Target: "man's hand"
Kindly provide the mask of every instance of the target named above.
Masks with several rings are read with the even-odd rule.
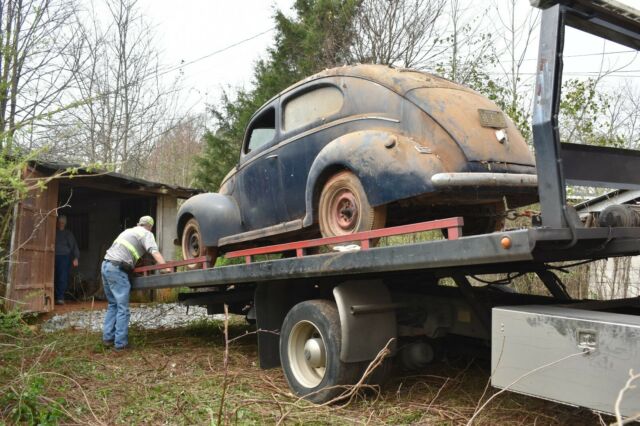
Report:
[[[154,251],[156,252],[151,253],[152,257],[155,259],[158,264],[165,264],[166,262],[164,258],[160,252],[158,251]],[[164,273],[173,273],[173,267],[169,267],[161,270]]]
[[[73,267],[78,267],[79,263],[77,258],[76,258],[74,259],[73,259],[72,263]]]

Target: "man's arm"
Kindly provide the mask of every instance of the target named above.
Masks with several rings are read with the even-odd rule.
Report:
[[[75,237],[71,231],[68,231],[69,240],[72,247],[73,257],[72,263],[74,267],[78,267],[79,261],[79,249],[76,238]]]
[[[154,236],[151,232],[147,232],[144,240],[144,244],[147,251],[152,255],[154,259],[158,264],[162,264],[166,263],[164,258],[158,249]],[[173,268],[166,268],[165,271],[167,274],[173,272]]]
[[[158,264],[162,264],[166,263],[165,259],[159,251],[153,251],[151,254]],[[163,271],[166,273],[172,273],[173,271],[173,269],[171,268],[167,268]]]
[[[158,264],[162,264],[166,263],[165,259],[159,251],[155,251],[151,253],[151,254],[155,260]]]

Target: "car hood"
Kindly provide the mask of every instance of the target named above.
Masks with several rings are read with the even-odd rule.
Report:
[[[502,113],[496,104],[474,91],[452,84],[447,87],[424,87],[411,90],[406,93],[405,97],[418,106],[444,129],[458,145],[465,155],[468,161],[508,163],[534,166],[535,162],[532,154],[526,142],[516,127],[506,114]],[[481,124],[481,114],[486,111],[504,118],[503,125],[492,127],[486,127]]]

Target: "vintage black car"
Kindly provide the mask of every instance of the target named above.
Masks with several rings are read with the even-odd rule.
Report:
[[[452,216],[465,216],[464,234],[491,232],[502,225],[501,216],[506,204],[511,208],[535,202],[537,196],[535,163],[527,144],[510,119],[491,101],[474,91],[442,78],[416,71],[376,65],[356,65],[325,70],[296,84],[277,95],[255,113],[247,128],[238,164],[225,178],[218,193],[206,193],[192,197],[179,209],[177,229],[185,260],[207,254],[215,257],[220,250],[308,237],[341,235],[386,226]]]

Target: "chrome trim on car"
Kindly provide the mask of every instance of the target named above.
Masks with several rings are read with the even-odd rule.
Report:
[[[434,186],[438,188],[475,186],[494,187],[536,187],[538,182],[536,174],[497,173],[457,172],[459,173],[437,173],[431,177],[431,181]]]

